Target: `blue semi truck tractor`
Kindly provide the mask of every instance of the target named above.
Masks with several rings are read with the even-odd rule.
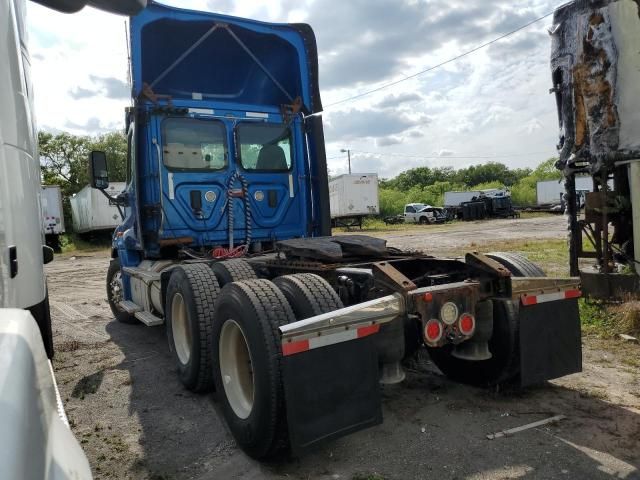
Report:
[[[189,391],[215,391],[228,426],[239,445],[253,458],[266,459],[289,449],[297,455],[323,442],[382,422],[380,383],[400,383],[404,378],[402,360],[426,348],[434,362],[449,378],[482,386],[514,382],[527,386],[581,370],[581,353],[577,278],[549,278],[536,266],[514,253],[469,254],[463,259],[445,259],[388,248],[384,240],[360,235],[331,236],[328,190],[315,36],[306,24],[271,24],[216,14],[172,8],[151,2],[130,23],[133,106],[125,110],[128,145],[127,188],[114,200],[123,210],[123,222],[115,230],[107,283],[108,300],[117,320],[164,327],[180,380]],[[92,185],[104,191],[108,184],[105,154],[93,151],[90,161]]]

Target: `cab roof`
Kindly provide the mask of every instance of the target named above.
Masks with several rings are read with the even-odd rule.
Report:
[[[315,36],[310,26],[305,24],[282,24],[268,23],[218,14],[170,7],[150,1],[146,9],[132,18],[130,28],[133,87],[133,98],[140,98],[146,83],[156,95],[170,95],[174,99],[201,100],[205,102],[272,107],[293,103],[299,96],[304,113],[314,113],[322,111],[318,82],[318,68]]]

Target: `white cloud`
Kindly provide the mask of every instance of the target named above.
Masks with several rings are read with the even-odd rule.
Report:
[[[553,97],[547,94],[550,82],[547,23],[541,22],[520,33],[448,65],[370,95],[327,108],[324,115],[329,167],[337,173],[347,170],[339,150],[350,147],[354,170],[377,171],[387,177],[414,166],[429,164],[462,167],[475,161],[449,157],[518,153],[512,159],[495,158],[515,167],[532,166],[555,153],[557,124]],[[552,10],[556,3],[549,0],[514,1],[500,0],[451,1],[447,0],[407,0],[390,4],[384,0],[293,0],[238,2],[231,0],[164,0],[169,4],[271,21],[309,22],[315,29],[320,55],[320,82],[325,106],[430,67]],[[76,15],[63,15],[28,1],[32,72],[36,95],[36,111],[39,125],[51,131],[70,129],[77,133],[98,133],[123,126],[124,108],[127,104],[127,54],[124,19],[88,8]],[[423,154],[439,157],[427,161],[413,158]],[[384,152],[409,155],[414,157],[385,156]],[[382,155],[364,154],[376,150]]]

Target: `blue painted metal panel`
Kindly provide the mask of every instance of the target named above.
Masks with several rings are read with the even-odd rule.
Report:
[[[310,60],[308,54],[311,49],[315,55],[315,40],[309,27],[305,25],[273,24],[211,13],[169,7],[151,2],[146,9],[131,19],[131,44],[134,98],[140,96],[145,83],[151,85],[156,93],[187,99],[200,98],[220,103],[242,103],[254,106],[276,106],[287,103],[300,96],[307,111],[320,111],[319,96],[315,92],[317,83],[316,58]],[[284,94],[252,58],[251,54],[265,67],[289,94],[291,98]],[[194,45],[198,45],[170,71],[165,72]],[[211,32],[216,23],[220,27]],[[251,53],[247,53],[243,44]]]
[[[126,190],[128,197],[125,220],[114,236],[114,244],[123,266],[136,266],[143,258],[159,258],[166,254],[160,246],[181,237],[191,238],[190,248],[229,246],[229,210],[233,209],[233,243],[238,246],[247,240],[246,205],[250,208],[252,241],[272,241],[317,234],[313,205],[319,204],[312,191],[310,171],[315,162],[315,152],[309,150],[302,114],[321,111],[317,72],[317,56],[313,31],[306,25],[271,24],[210,13],[174,8],[152,3],[131,21],[131,44],[134,108],[129,111],[127,124],[136,125],[131,147],[132,175]],[[256,123],[279,126],[271,130],[289,132],[287,143],[289,169],[280,171],[260,171],[242,167],[238,143],[238,126]],[[219,142],[214,144],[197,136],[203,124],[220,126]],[[165,129],[168,119],[185,120],[191,126],[183,129],[184,141]],[[229,197],[229,192],[238,193],[243,183],[229,181],[239,175],[246,183],[245,198]],[[298,97],[301,102],[301,111],[284,116],[283,105],[292,105]],[[189,157],[185,164],[194,169],[177,168],[176,155]],[[125,275],[125,298],[130,298],[129,282]],[[210,167],[213,158],[218,169],[199,167],[201,161]],[[224,139],[224,163],[219,157],[222,139]],[[260,149],[271,144],[260,141],[254,147]]]

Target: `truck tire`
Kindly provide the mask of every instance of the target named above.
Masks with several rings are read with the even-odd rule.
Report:
[[[110,262],[107,274],[106,286],[108,303],[113,314],[117,321],[128,324],[136,324],[140,322],[134,316],[128,313],[119,306],[119,302],[123,300],[123,287],[121,273],[121,266],[118,258],[114,258]]]
[[[262,279],[256,279],[230,283],[223,288],[217,300],[214,315],[212,341],[213,376],[216,390],[226,422],[238,445],[252,458],[264,459],[276,456],[286,450],[289,445],[281,371],[282,354],[278,328],[295,320],[293,312],[284,295],[272,282]]]
[[[212,264],[211,268],[215,275],[221,288],[227,284],[236,281],[255,279],[257,278],[256,273],[248,262],[242,259],[231,259],[218,262]]]
[[[277,277],[272,281],[280,290],[284,295],[294,312],[296,320],[301,320],[332,311],[343,308],[343,304],[338,295],[328,282],[318,275],[310,273],[302,273]]]
[[[421,216],[419,219],[419,223],[423,225],[425,225],[429,224],[429,220],[428,217],[424,216]]]
[[[509,270],[514,277],[545,277],[546,275],[542,269],[534,263],[530,261],[525,257],[519,254],[508,252],[492,252],[486,254],[486,256],[496,261]]]
[[[517,307],[510,299],[493,299],[493,333],[489,343],[489,349],[492,354],[492,359],[480,361],[463,360],[452,356],[454,345],[448,345],[439,348],[427,347],[430,356],[435,365],[449,378],[458,382],[484,387],[510,383],[516,380],[519,374],[520,365],[519,358],[519,349],[518,314]]]
[[[167,287],[165,311],[167,337],[169,346],[177,366],[179,379],[187,389],[196,392],[207,392],[213,388],[211,353],[212,337],[212,323],[214,306],[220,290],[216,277],[207,264],[196,263],[179,266],[172,270]]]

